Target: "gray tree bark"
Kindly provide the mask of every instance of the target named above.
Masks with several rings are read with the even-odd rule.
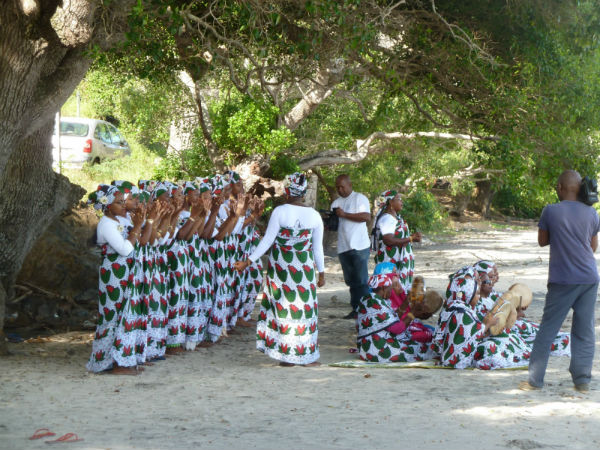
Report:
[[[70,183],[68,179],[55,173],[51,167],[51,139],[55,114],[84,76],[91,62],[85,53],[90,45],[106,46],[120,38],[132,0],[113,2],[108,6],[103,6],[101,1],[73,0],[10,0],[0,8],[0,331],[4,327],[5,304],[14,294],[14,282],[25,258],[35,241],[49,224],[63,211],[77,202],[84,193],[84,189]],[[7,354],[4,333],[0,332],[0,354]]]

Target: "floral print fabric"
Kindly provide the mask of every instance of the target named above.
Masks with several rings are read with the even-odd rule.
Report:
[[[266,276],[266,284],[262,297],[257,325],[257,349],[272,358],[282,362],[297,364],[309,364],[319,359],[317,319],[318,321],[318,302],[316,292],[316,277],[312,245],[312,231],[308,229],[282,227],[279,231],[270,251]]]

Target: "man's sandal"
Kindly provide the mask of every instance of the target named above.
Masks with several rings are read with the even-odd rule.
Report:
[[[35,431],[33,435],[28,438],[30,440],[35,440],[47,437],[55,436],[56,434],[50,431],[50,430],[46,428],[42,428]]]
[[[66,433],[66,434],[62,436],[55,440],[47,441],[44,442],[47,444],[70,443],[79,442],[79,441],[83,441],[83,439],[78,437],[78,435],[74,433]]]

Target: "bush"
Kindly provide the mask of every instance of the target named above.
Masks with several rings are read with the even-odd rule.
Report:
[[[444,228],[447,218],[446,212],[438,202],[433,194],[423,189],[416,189],[407,195],[403,196],[403,208],[401,215],[408,224],[411,232],[420,231],[425,232],[440,231]]]

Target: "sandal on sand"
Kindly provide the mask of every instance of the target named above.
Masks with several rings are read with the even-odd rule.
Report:
[[[83,439],[78,437],[78,435],[74,433],[66,433],[66,434],[62,436],[55,440],[47,441],[44,442],[47,444],[68,443],[72,443],[76,442],[83,441]]]
[[[55,436],[56,434],[52,432],[48,429],[47,428],[43,428],[35,431],[33,435],[28,438],[30,440],[35,440],[40,439],[46,437]]]

